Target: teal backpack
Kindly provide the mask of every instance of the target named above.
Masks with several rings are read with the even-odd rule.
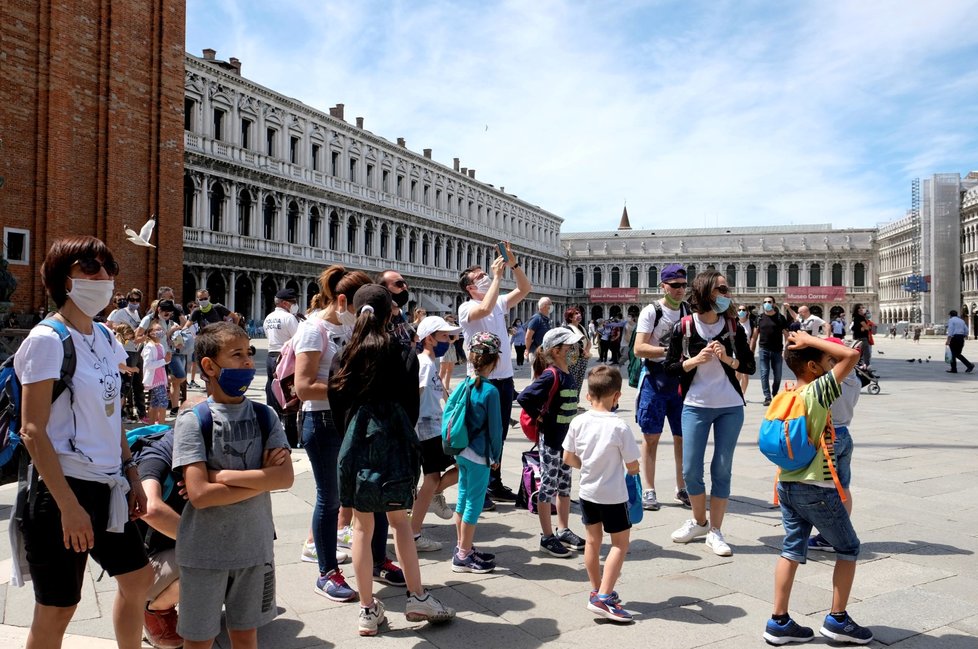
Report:
[[[442,445],[445,455],[457,456],[470,444],[470,438],[467,423],[467,415],[470,402],[471,392],[474,381],[472,378],[466,378],[452,393],[449,397],[444,410],[442,420]]]

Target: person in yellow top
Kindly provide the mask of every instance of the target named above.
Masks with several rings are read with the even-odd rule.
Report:
[[[766,626],[764,638],[769,644],[778,645],[811,640],[814,636],[813,629],[796,624],[788,614],[789,597],[798,565],[806,562],[809,536],[814,526],[836,549],[832,604],[820,630],[823,636],[839,642],[866,644],[873,639],[872,631],[853,622],[846,609],[855,574],[855,563],[861,545],[832,478],[828,462],[820,443],[830,421],[830,406],[841,394],[841,383],[859,361],[859,352],[800,331],[789,333],[785,362],[797,378],[796,388],[804,399],[810,439],[819,450],[808,467],[780,474],[777,489],[785,535],[781,554],[775,570],[774,611]]]

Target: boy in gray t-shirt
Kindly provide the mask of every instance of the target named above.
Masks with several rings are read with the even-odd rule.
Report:
[[[176,557],[181,573],[181,602],[178,632],[185,640],[209,645],[220,632],[221,610],[225,607],[227,627],[232,646],[257,646],[257,628],[275,617],[273,526],[270,491],[290,488],[294,479],[288,442],[278,417],[269,417],[273,424],[265,443],[256,413],[256,405],[243,396],[256,373],[247,335],[241,328],[225,322],[210,325],[197,337],[195,352],[209,396],[208,404],[212,419],[211,444],[206,445],[196,411],[184,411],[175,422],[173,468],[182,468],[189,502],[183,511],[177,536]]]

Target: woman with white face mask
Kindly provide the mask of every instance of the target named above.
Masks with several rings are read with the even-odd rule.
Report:
[[[349,559],[346,553],[337,550],[338,530],[339,506],[337,460],[344,433],[334,426],[327,394],[327,383],[334,357],[351,338],[356,319],[352,309],[353,296],[360,287],[373,282],[369,276],[359,271],[349,271],[341,265],[333,265],[324,270],[319,278],[320,292],[314,301],[322,307],[300,323],[292,342],[296,356],[295,393],[302,402],[300,417],[301,440],[310,460],[316,484],[316,500],[313,511],[311,532],[303,547],[301,557],[303,561],[319,563],[319,575],[314,589],[317,593],[333,601],[345,602],[357,599],[357,592],[347,584],[338,566]],[[380,559],[386,558],[387,527],[383,527],[382,551]],[[344,523],[348,525],[353,512],[347,512]]]
[[[127,360],[127,353],[105,327],[92,320],[110,301],[119,268],[106,244],[90,236],[73,236],[53,242],[41,270],[44,285],[59,310],[51,319],[35,327],[15,354],[15,371],[23,385],[21,435],[32,462],[31,507],[24,507],[22,525],[14,532],[14,542],[26,549],[26,565],[16,564],[12,583],[19,586],[28,569],[36,600],[28,646],[59,646],[80,598],[89,553],[119,583],[113,617],[115,634],[120,646],[139,646],[146,596],[153,579],[142,540],[132,520],[146,513],[146,499],[122,429],[119,365]],[[60,337],[62,332],[69,337],[76,361],[70,387],[60,382],[66,345]],[[20,548],[14,548],[15,562]]]

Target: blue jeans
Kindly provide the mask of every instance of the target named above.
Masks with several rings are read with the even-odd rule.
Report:
[[[474,462],[458,455],[456,459],[459,470],[458,488],[456,510],[463,522],[470,525],[476,524],[483,509],[486,490],[489,483],[490,471],[488,466]]]
[[[302,442],[309,458],[316,485],[316,500],[314,505],[311,528],[318,558],[320,573],[324,575],[338,567],[336,560],[336,538],[338,514],[340,508],[338,478],[338,456],[343,439],[342,433],[336,430],[330,410],[320,411],[302,412]],[[371,547],[375,565],[381,564],[386,558],[386,547],[389,527],[386,514],[381,513],[375,517],[375,524]]]
[[[759,351],[758,356],[762,389],[765,399],[768,399],[779,392],[781,386],[783,353],[782,351],[772,351],[761,348]],[[769,383],[769,376],[773,371],[773,395],[772,392],[772,387]]]
[[[779,482],[777,488],[785,534],[781,556],[792,561],[803,564],[807,561],[808,542],[813,526],[836,549],[836,559],[855,561],[859,553],[860,543],[837,490],[799,482]]]
[[[841,486],[845,489],[849,488],[851,480],[851,463],[853,447],[852,439],[847,426],[837,426],[835,429],[835,440],[834,445],[835,465]]]
[[[711,497],[722,498],[729,498],[732,468],[732,459],[744,418],[744,407],[709,408],[693,407],[687,405],[683,407],[682,418],[683,442],[683,475],[687,491],[690,497],[705,494],[704,471],[705,453],[711,426],[713,430],[714,452],[710,465],[711,483]]]

